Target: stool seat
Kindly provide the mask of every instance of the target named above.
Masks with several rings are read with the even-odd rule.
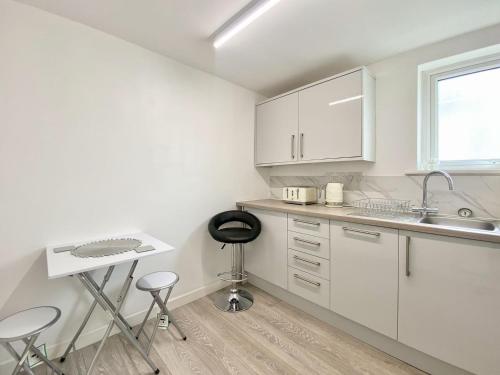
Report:
[[[61,312],[58,308],[50,306],[41,306],[18,312],[7,317],[0,321],[0,342],[9,342],[18,340],[32,336],[43,331],[55,323],[59,319]]]
[[[162,271],[158,272],[155,272],[144,276],[137,281],[136,285],[137,289],[144,291],[157,291],[168,288],[176,284],[179,279],[178,275],[176,273],[167,271]]]
[[[212,217],[208,225],[209,232],[216,241],[224,243],[247,243],[252,241],[258,237],[261,231],[261,224],[258,218],[249,212],[237,210],[231,210],[229,211],[222,212]],[[251,228],[237,227],[231,227],[221,228],[222,225],[230,222],[243,223]]]

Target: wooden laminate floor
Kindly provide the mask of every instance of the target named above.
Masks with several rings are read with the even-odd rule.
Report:
[[[165,331],[158,331],[151,356],[163,375],[172,374],[176,375],[207,374],[219,375],[228,374],[301,374],[305,375],[324,374],[372,374],[377,375],[424,374],[419,370],[404,363],[283,302],[255,287],[246,285],[254,296],[255,302],[250,310],[236,314],[224,313],[215,308],[209,296],[178,308],[172,312],[189,339],[185,342]],[[108,340],[93,374],[111,375],[115,374],[128,375],[151,374],[151,370],[129,343],[120,335],[115,335]],[[71,354],[61,366],[66,375],[84,374],[96,349],[95,344]],[[47,375],[51,373],[44,367],[36,367],[35,375]],[[153,322],[149,321],[146,332],[151,333]],[[171,331],[176,335],[175,327]]]

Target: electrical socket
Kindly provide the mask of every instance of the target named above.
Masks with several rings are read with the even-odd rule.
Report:
[[[159,319],[160,317],[159,321],[158,328],[162,330],[167,330],[169,325],[169,322],[168,315],[160,313],[158,313]]]
[[[30,351],[27,359],[29,367],[32,368],[38,365],[42,362],[42,360],[38,355],[31,351]],[[47,357],[46,345],[45,343],[38,346],[37,347],[38,350],[46,357]]]

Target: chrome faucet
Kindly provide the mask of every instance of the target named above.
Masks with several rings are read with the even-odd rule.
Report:
[[[423,183],[423,192],[422,207],[413,207],[411,212],[416,212],[421,213],[422,216],[425,216],[430,213],[434,213],[434,214],[438,213],[438,208],[428,208],[428,199],[427,186],[429,178],[434,175],[441,175],[447,179],[449,191],[454,190],[454,185],[453,181],[451,177],[448,173],[438,170],[434,170],[436,171],[432,171],[425,176]]]

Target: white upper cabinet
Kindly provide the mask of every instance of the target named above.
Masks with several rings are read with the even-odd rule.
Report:
[[[257,106],[256,110],[255,145],[255,160],[256,164],[282,163],[290,163],[297,160],[298,156],[298,93],[293,93]]]
[[[398,340],[407,345],[435,357],[476,374],[500,374],[500,245],[491,243],[400,231],[399,260],[399,313]]]
[[[301,160],[315,160],[362,157],[362,72],[358,71],[309,88],[299,92],[300,156]]]
[[[303,87],[288,95],[267,101],[257,106],[256,127],[256,165],[268,165],[357,160],[374,161],[375,157],[374,80],[365,68],[359,68]],[[295,129],[291,124],[296,125]]]

